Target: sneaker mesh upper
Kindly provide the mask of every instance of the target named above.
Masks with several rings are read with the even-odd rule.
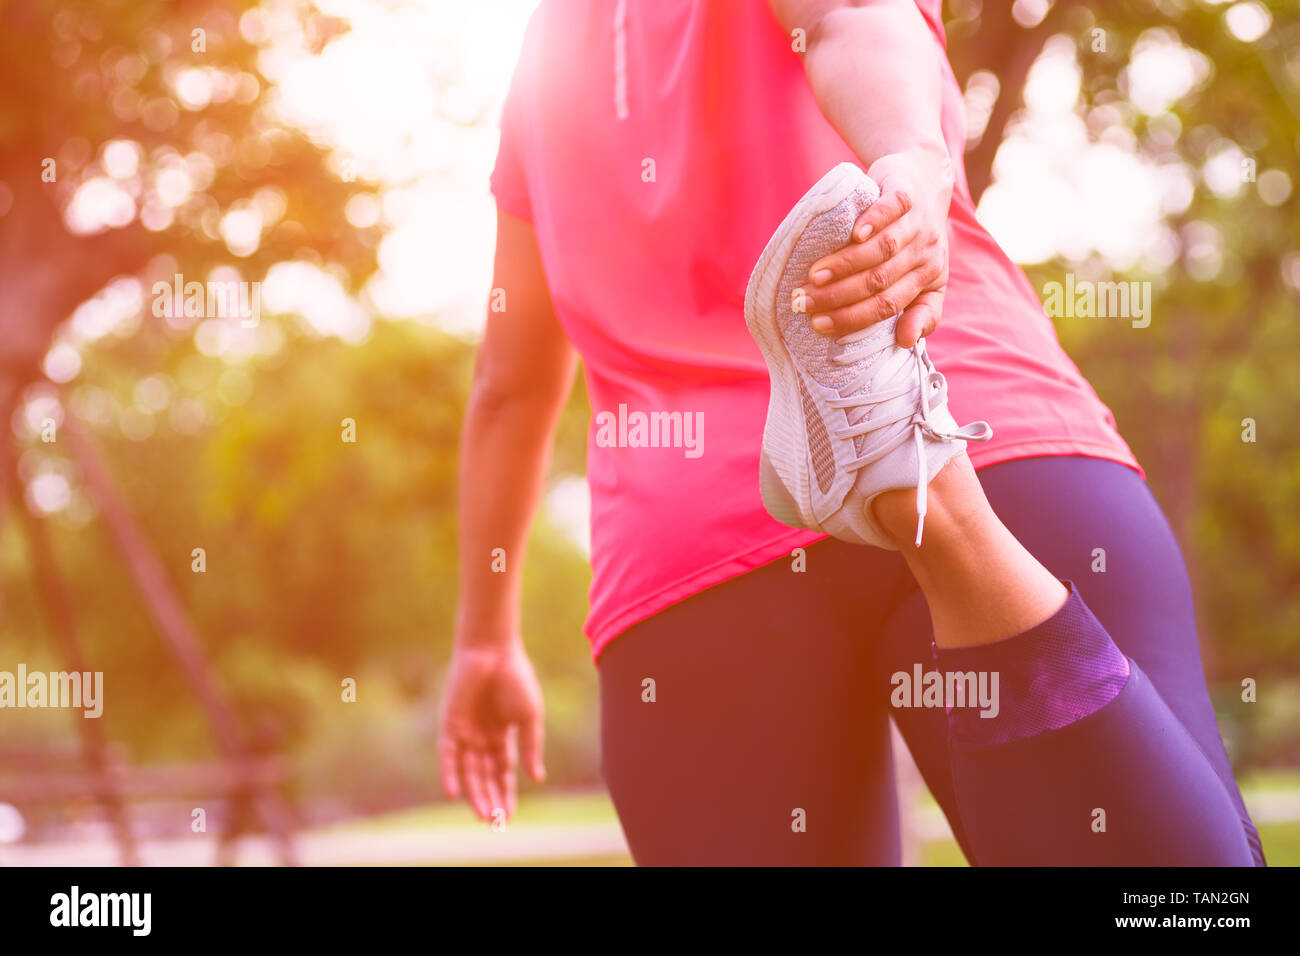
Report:
[[[844,247],[851,237],[852,226],[859,216],[879,195],[867,185],[856,188],[832,209],[811,220],[795,245],[778,287],[775,306],[783,340],[801,368],[817,383],[840,393],[869,366],[877,362],[885,352],[876,352],[851,366],[833,361],[839,349],[833,338],[812,330],[809,315],[795,312],[793,297],[795,290],[808,285],[808,269],[820,258]],[[801,381],[800,390],[817,480],[823,491],[828,489],[833,478],[834,460],[823,420],[815,410],[815,403]],[[879,335],[893,339],[895,322],[878,323]],[[873,383],[869,380],[852,394],[866,394]],[[858,437],[854,443],[860,452],[866,438]]]
[[[824,493],[828,492],[834,480],[834,456],[824,422],[803,382],[799,380],[799,388],[805,419],[810,456],[819,488]]]

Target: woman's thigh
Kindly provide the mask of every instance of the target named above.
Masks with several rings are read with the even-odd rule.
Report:
[[[1083,457],[1059,456],[1015,460],[980,470],[979,477],[994,511],[1021,543],[1058,578],[1070,579],[1122,652],[1136,661],[1210,762],[1239,811],[1252,845],[1258,849],[1258,838],[1246,812],[1225,753],[1205,683],[1199,649],[1193,598],[1181,552],[1166,520],[1144,481],[1134,471],[1118,463]],[[946,722],[941,713],[898,711],[894,715],[917,763],[960,836],[960,821],[956,819],[948,762]],[[902,601],[880,636],[880,665],[885,671],[910,670],[915,662],[930,662],[932,636],[924,601],[916,591]]]
[[[607,647],[600,658],[603,772],[635,859],[641,865],[717,864],[754,865],[896,864],[900,852],[885,695],[873,677],[871,620],[883,620],[904,570],[897,555],[825,540],[807,548],[805,571],[787,557],[700,593],[632,627]]]

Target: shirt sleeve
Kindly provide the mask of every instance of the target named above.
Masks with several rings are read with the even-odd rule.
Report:
[[[526,173],[528,104],[524,102],[526,92],[531,88],[532,38],[535,31],[530,23],[503,107],[500,128],[500,139],[495,165],[489,181],[491,191],[500,207],[511,215],[532,222],[533,216]]]

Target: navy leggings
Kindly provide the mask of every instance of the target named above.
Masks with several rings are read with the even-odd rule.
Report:
[[[1176,541],[1144,481],[1124,465],[1081,456],[1017,459],[977,473],[994,510],[1017,538],[1058,578],[1070,580],[1120,650],[1137,665],[1120,695],[1100,710],[1065,728],[995,746],[971,747],[951,743],[943,708],[891,708],[889,675],[932,659],[932,635],[926,603],[899,554],[827,540],[808,547],[802,574],[787,557],[710,588],[628,629],[600,657],[603,772],[635,860],[642,865],[898,865],[901,851],[888,722],[892,716],[969,861],[977,865],[1263,865],[1263,853],[1228,764],[1205,684],[1188,577]],[[1105,549],[1105,571],[1094,571],[1096,549]],[[1105,810],[1106,830],[1093,826],[1097,808]],[[654,702],[646,702],[646,678],[654,679]]]

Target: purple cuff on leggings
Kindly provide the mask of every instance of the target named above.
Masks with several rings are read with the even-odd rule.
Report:
[[[991,644],[951,649],[936,648],[938,670],[944,674],[977,672],[995,692],[993,706],[956,706],[948,710],[950,739],[969,744],[1003,743],[1062,727],[1098,711],[1117,696],[1129,677],[1129,663],[1068,580],[1062,582],[1070,592],[1064,605],[1046,621],[1018,635]]]

